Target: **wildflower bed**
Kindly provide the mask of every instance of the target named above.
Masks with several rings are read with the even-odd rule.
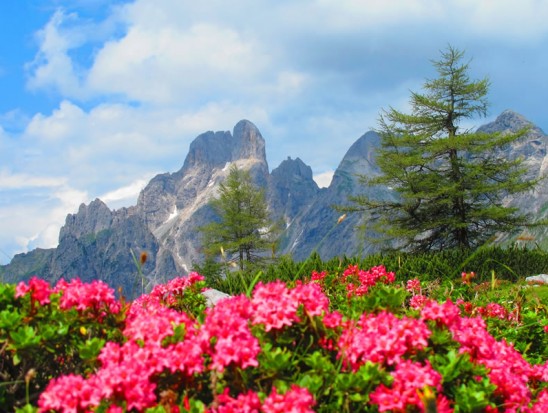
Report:
[[[151,292],[129,303],[116,299],[113,290],[101,282],[60,281],[54,288],[39,278],[16,285],[0,286],[0,347],[2,383],[0,387],[0,403],[6,411],[107,412],[139,411],[154,412],[423,412],[548,412],[548,319],[546,306],[537,300],[523,300],[523,294],[501,302],[480,303],[469,274],[463,274],[463,284],[447,291],[447,300],[435,300],[418,279],[397,283],[395,275],[381,266],[365,270],[352,265],[339,273],[314,272],[305,281],[258,283],[249,294],[230,297],[207,309],[201,292],[205,287],[204,278],[195,273],[155,287]]]

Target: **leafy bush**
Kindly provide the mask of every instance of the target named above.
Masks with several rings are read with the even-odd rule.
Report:
[[[10,406],[5,410],[77,412],[91,411],[204,412],[321,412],[516,411],[543,412],[548,408],[548,310],[537,287],[492,284],[486,288],[467,272],[458,283],[429,283],[416,279],[399,279],[381,264],[364,271],[357,264],[342,266],[342,259],[334,270],[312,271],[299,279],[262,281],[256,276],[245,286],[248,293],[228,298],[207,309],[200,291],[205,287],[204,278],[195,273],[158,286],[132,303],[117,302],[103,284],[61,283],[53,288],[37,278],[26,284],[2,286],[0,338],[3,384],[1,406]],[[497,298],[498,302],[487,301],[486,296]]]

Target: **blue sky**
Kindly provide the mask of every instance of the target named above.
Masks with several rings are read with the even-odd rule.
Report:
[[[390,106],[406,110],[410,90],[419,91],[423,81],[436,75],[430,62],[449,44],[466,51],[473,78],[489,77],[491,106],[488,118],[471,121],[474,127],[493,119],[505,109],[514,109],[547,131],[548,61],[548,2],[541,0],[278,0],[138,0],[130,1],[82,0],[4,0],[0,4],[0,263],[5,263],[18,252],[56,246],[59,229],[68,213],[75,213],[81,203],[101,197],[112,209],[134,204],[140,188],[156,173],[173,172],[181,168],[190,143],[199,134],[208,130],[230,130],[242,118],[256,123],[266,140],[268,161],[271,170],[288,156],[299,157],[311,166],[318,181],[325,184],[351,144],[365,132],[376,127],[380,109]]]

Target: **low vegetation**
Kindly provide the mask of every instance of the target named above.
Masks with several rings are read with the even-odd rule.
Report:
[[[136,411],[143,412],[424,412],[545,412],[548,408],[548,286],[527,285],[522,276],[545,271],[548,262],[546,253],[538,250],[508,249],[487,249],[468,254],[390,255],[322,262],[316,254],[302,264],[286,259],[259,272],[239,271],[206,279],[196,273],[161,284],[131,303],[115,297],[114,291],[102,282],[61,281],[54,286],[35,278],[26,283],[0,285],[0,406],[2,411],[34,412]],[[208,309],[200,292],[210,284],[233,295]],[[526,272],[512,265],[525,264]],[[439,276],[444,269],[449,276]]]

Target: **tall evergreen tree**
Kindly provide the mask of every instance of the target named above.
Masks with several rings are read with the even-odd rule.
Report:
[[[204,236],[204,250],[209,257],[224,254],[236,257],[240,269],[244,270],[244,264],[259,258],[260,252],[266,250],[274,244],[275,227],[270,220],[264,191],[253,184],[249,171],[242,170],[233,165],[225,182],[220,185],[219,196],[210,203],[219,217],[219,221],[210,223],[202,228]]]
[[[412,92],[410,100],[411,114],[406,114],[392,108],[383,111],[380,118],[381,147],[376,158],[382,174],[372,179],[362,178],[367,185],[387,185],[396,191],[395,201],[378,201],[364,196],[352,197],[353,210],[368,210],[376,223],[374,227],[388,239],[400,241],[398,245],[413,251],[441,250],[447,248],[470,248],[484,243],[497,232],[508,232],[528,223],[528,218],[514,208],[502,205],[504,197],[532,189],[537,182],[524,179],[525,168],[521,159],[505,159],[501,149],[523,137],[527,130],[516,133],[482,133],[463,128],[462,123],[477,116],[485,118],[488,106],[487,97],[489,85],[488,79],[474,80],[469,79],[469,64],[463,61],[464,53],[449,46],[433,64],[439,76],[424,83],[423,93]]]

